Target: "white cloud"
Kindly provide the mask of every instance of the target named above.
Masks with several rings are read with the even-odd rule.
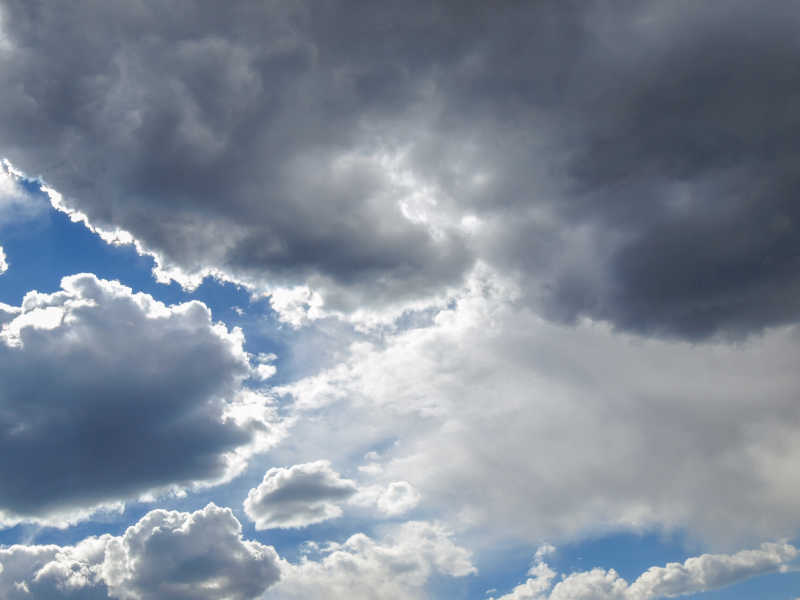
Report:
[[[789,563],[798,557],[798,550],[793,546],[786,543],[766,543],[756,550],[744,550],[732,555],[716,554],[706,554],[688,559],[683,563],[669,563],[664,567],[651,567],[631,585],[629,595],[637,600],[661,597],[670,597],[694,593],[727,586],[742,580],[772,572],[787,570]]]
[[[0,306],[0,378],[3,382],[3,413],[0,419],[0,473],[6,484],[0,492],[0,515],[5,524],[26,520],[62,525],[86,516],[99,506],[119,506],[124,500],[171,490],[209,485],[229,480],[245,467],[248,457],[275,444],[285,432],[269,399],[245,387],[245,379],[260,377],[250,365],[242,332],[213,322],[209,309],[198,301],[170,307],[122,285],[84,274],[63,278],[61,291],[50,294],[28,292],[20,307]]]
[[[0,596],[9,600],[46,598],[52,600],[115,598],[122,600],[231,600],[328,598],[332,600],[366,600],[376,598],[391,600],[415,600],[427,597],[426,586],[433,574],[462,578],[475,572],[469,551],[455,544],[448,529],[436,523],[410,521],[387,529],[379,539],[358,533],[341,543],[330,542],[323,547],[310,543],[306,548],[320,555],[315,560],[305,555],[298,563],[291,563],[279,557],[271,546],[242,538],[241,525],[230,510],[210,504],[203,509],[192,513],[152,510],[119,536],[106,535],[87,538],[71,546],[17,545],[0,549]]]
[[[421,497],[420,493],[407,481],[392,481],[385,485],[377,484],[364,486],[360,488],[357,495],[352,498],[351,503],[363,507],[374,506],[383,514],[389,516],[395,516],[403,514],[414,508],[419,504]],[[359,466],[359,471],[367,474],[380,475],[382,470],[365,469]]]
[[[240,524],[231,511],[211,504],[193,513],[156,510],[148,513],[118,537],[108,535],[87,538],[73,546],[13,546],[0,550],[0,562],[4,567],[0,573],[0,595],[11,600],[46,598],[56,600],[75,598],[86,600],[112,597],[122,600],[218,600],[222,598],[233,600],[252,600],[277,581],[280,574],[279,558],[272,547],[242,539]]]
[[[273,468],[267,471],[261,483],[249,492],[244,504],[245,513],[254,521],[257,529],[284,528],[294,528],[303,527],[341,516],[342,512],[339,504],[356,494],[358,488],[354,481],[342,478],[337,472],[332,469],[328,460],[296,465],[289,468]]]
[[[16,169],[7,161],[3,159],[0,162],[0,225],[1,225],[34,217],[47,210],[48,203],[44,197],[32,194],[23,187],[24,175]]]
[[[766,543],[756,550],[744,550],[731,555],[723,554],[705,554],[687,559],[684,563],[669,563],[664,567],[652,567],[630,584],[613,569],[607,570],[599,568],[563,575],[560,581],[551,588],[556,573],[547,566],[538,552],[530,572],[533,576],[497,600],[652,600],[700,593],[724,587],[760,575],[788,570],[790,564],[798,555],[798,551],[794,546],[784,543]]]
[[[0,274],[4,273],[8,268],[9,264],[8,266],[7,258],[2,246],[0,246]]]
[[[419,502],[421,497],[419,493],[412,485],[405,481],[399,481],[395,482],[391,482],[378,498],[377,503],[378,508],[388,515],[397,515],[405,513],[415,507]]]
[[[343,513],[342,505],[346,503],[361,508],[372,508],[384,515],[393,517],[406,513],[418,504],[421,497],[418,491],[406,481],[391,481],[387,485],[377,484],[365,485],[343,477],[332,468],[329,461],[321,460],[313,462],[295,465],[288,468],[272,468],[267,471],[262,481],[257,487],[250,490],[243,504],[245,512],[259,530],[277,528],[298,528],[340,517]]]
[[[278,557],[273,548],[254,541],[242,540],[241,525],[230,510],[209,504],[205,509],[191,514],[159,510],[151,511],[121,537],[110,540],[107,546],[102,572],[112,596],[140,600],[153,600],[186,598],[216,600],[223,598],[243,600],[255,597],[279,579]]]
[[[469,552],[452,541],[449,532],[439,524],[412,521],[390,530],[382,540],[375,540],[363,534],[356,534],[341,544],[330,544],[323,551],[324,556],[319,560],[306,559],[297,564],[285,564],[280,583],[267,592],[266,598],[280,600],[316,598],[367,600],[378,598],[390,600],[408,600],[426,598],[425,586],[434,572],[459,578],[475,572]]]
[[[337,463],[391,441],[382,458],[384,481],[407,481],[422,493],[426,509],[439,510],[460,526],[470,526],[489,537],[508,535],[528,540],[581,535],[584,531],[613,528],[684,527],[707,540],[730,543],[781,536],[800,527],[800,510],[795,499],[800,477],[795,466],[800,457],[800,411],[796,399],[800,376],[792,359],[800,350],[800,334],[795,327],[776,328],[746,342],[702,344],[647,339],[615,332],[607,325],[586,321],[565,327],[546,322],[516,303],[516,286],[484,272],[451,307],[438,313],[432,325],[387,335],[382,342],[353,344],[350,358],[324,372],[276,390],[295,399],[297,413],[314,417],[298,421],[296,434],[304,439],[325,439]]]

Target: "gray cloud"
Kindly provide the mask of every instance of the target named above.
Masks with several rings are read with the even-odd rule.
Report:
[[[242,389],[242,381],[253,374],[239,332],[214,323],[206,306],[198,302],[168,307],[143,294],[134,294],[129,288],[85,274],[64,278],[61,291],[51,294],[28,292],[20,308],[8,311],[0,337],[0,378],[2,382],[0,423],[0,476],[5,483],[0,494],[0,512],[7,523],[20,519],[44,519],[57,524],[95,506],[134,498],[149,491],[225,480],[240,470],[249,454],[274,442],[281,436],[266,399]]]
[[[479,3],[405,3],[402,12],[384,4],[352,10],[344,3],[237,4],[223,14],[202,2],[174,11],[148,3],[82,3],[78,6],[8,1],[3,8],[4,42],[0,64],[7,82],[0,105],[4,152],[19,168],[43,175],[98,227],[125,229],[186,277],[212,271],[262,286],[310,284],[324,295],[327,308],[348,311],[405,304],[434,295],[457,283],[477,258],[524,279],[530,304],[552,319],[570,321],[584,314],[635,331],[699,339],[718,333],[736,336],[796,319],[798,235],[794,169],[797,83],[791,72],[800,52],[796,39],[797,13],[790,2],[776,2],[766,12],[747,2],[728,0],[711,4],[563,2],[528,3],[491,11]]]
[[[332,469],[328,460],[315,462],[296,465],[289,468],[272,468],[267,471],[261,483],[250,491],[244,503],[244,511],[255,523],[256,529],[305,527],[305,526],[341,516],[342,511],[338,504],[352,497],[359,491],[356,482],[343,478]]]

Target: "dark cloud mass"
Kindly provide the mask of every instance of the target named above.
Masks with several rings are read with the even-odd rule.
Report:
[[[129,288],[85,274],[64,278],[62,291],[53,294],[29,293],[0,333],[0,505],[2,520],[44,519],[55,523],[98,505],[130,499],[159,488],[215,482],[233,474],[243,450],[254,445],[258,424],[268,437],[271,425],[237,417],[236,408],[242,404],[242,382],[251,373],[240,335],[212,322],[208,309],[198,301],[168,308],[145,294],[133,294]]]
[[[210,268],[259,286],[310,284],[323,293],[328,307],[347,311],[424,298],[458,282],[478,259],[522,277],[529,302],[549,318],[568,321],[583,315],[608,320],[623,329],[697,339],[720,333],[737,336],[796,319],[798,302],[797,156],[799,14],[792,2],[773,2],[768,11],[752,3],[729,0],[711,3],[541,2],[497,5],[427,2],[352,7],[342,3],[239,3],[221,10],[216,4],[84,3],[80,5],[6,1],[2,14],[5,39],[0,62],[6,81],[0,96],[1,151],[20,169],[41,174],[96,226],[127,229],[167,265],[197,275]],[[475,217],[477,226],[468,232],[463,217]]]

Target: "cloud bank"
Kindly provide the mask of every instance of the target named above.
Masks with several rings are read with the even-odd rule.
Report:
[[[17,545],[0,549],[0,593],[10,600],[45,598],[49,600],[116,598],[122,600],[230,600],[279,599],[319,597],[357,600],[380,597],[395,600],[424,598],[426,584],[435,573],[461,578],[475,572],[469,552],[455,544],[446,529],[433,523],[407,522],[389,531],[379,540],[359,533],[342,542],[311,548],[320,556],[315,560],[306,556],[295,565],[280,558],[272,547],[242,537],[241,525],[230,510],[210,504],[203,509],[191,513],[157,510],[148,513],[118,537],[108,535],[87,538],[72,546]]]
[[[561,580],[553,585],[556,574],[538,555],[529,573],[533,576],[497,600],[650,600],[698,594],[731,585],[750,578],[791,569],[790,563],[798,556],[798,550],[794,546],[784,543],[764,543],[759,549],[741,551],[731,555],[719,554],[705,554],[687,559],[684,563],[672,562],[663,567],[652,567],[630,584],[618,575],[616,571],[597,568],[591,570],[562,575]]]
[[[209,272],[277,293],[276,304],[315,314],[395,311],[440,299],[480,260],[522,280],[528,305],[551,320],[570,322],[585,315],[625,330],[680,338],[737,337],[797,319],[798,178],[794,169],[797,81],[790,73],[800,54],[795,32],[800,18],[791,1],[774,2],[768,12],[742,0],[725,0],[711,4],[647,2],[629,4],[541,2],[489,10],[479,3],[409,2],[400,10],[384,4],[349,11],[347,2],[240,4],[221,15],[202,1],[169,11],[158,3],[82,3],[77,7],[9,0],[3,11],[3,45],[0,64],[7,81],[0,96],[0,124],[5,156],[27,173],[39,173],[64,196],[63,206],[81,212],[98,229],[128,232],[161,261],[161,273],[192,285]]]
[[[795,363],[800,338],[796,326],[778,328],[745,344],[694,344],[621,335],[602,323],[586,321],[572,327],[549,323],[513,301],[522,293],[490,274],[485,274],[449,309],[437,313],[432,325],[398,332],[380,342],[352,344],[347,360],[321,373],[276,390],[294,400],[294,410],[301,416],[294,435],[311,441],[324,435],[333,461],[383,445],[388,447],[379,460],[382,479],[408,482],[419,491],[428,507],[437,507],[460,527],[473,528],[487,536],[518,536],[524,539],[572,537],[614,529],[685,528],[704,541],[728,546],[778,538],[800,527],[795,491],[800,483],[793,465],[800,459],[800,416],[795,394],[800,384]]]

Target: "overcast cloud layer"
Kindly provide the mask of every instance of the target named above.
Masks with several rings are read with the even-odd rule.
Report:
[[[717,332],[737,336],[797,317],[796,137],[798,84],[791,71],[800,54],[796,33],[799,17],[792,2],[773,2],[768,11],[750,2],[725,0],[712,3],[528,3],[496,9],[481,3],[403,3],[402,8],[376,4],[350,11],[344,3],[238,3],[224,12],[205,2],[169,7],[146,2],[59,4],[9,1],[3,9],[4,34],[0,62],[7,81],[0,97],[0,124],[6,157],[25,172],[40,173],[97,227],[127,230],[185,277],[216,271],[269,288],[311,285],[331,310],[360,311],[429,298],[458,282],[478,257],[522,276],[530,304],[552,319],[570,320],[581,314],[608,320],[620,328],[699,339]]]
[[[800,482],[800,202],[800,108],[800,5],[790,0],[759,4],[742,0],[476,2],[435,0],[359,3],[310,0],[215,2],[0,0],[0,287],[0,381],[0,597],[153,600],[290,598],[411,599],[456,595],[482,581],[504,580],[486,594],[509,600],[646,600],[705,592],[762,574],[796,570]],[[672,533],[696,546],[698,556],[655,567],[566,569],[585,541],[622,532]],[[511,581],[505,558],[537,548],[530,571]],[[156,262],[105,245],[47,205],[114,244],[131,244]],[[576,552],[564,562],[545,540]],[[484,574],[482,560],[505,572]]]

